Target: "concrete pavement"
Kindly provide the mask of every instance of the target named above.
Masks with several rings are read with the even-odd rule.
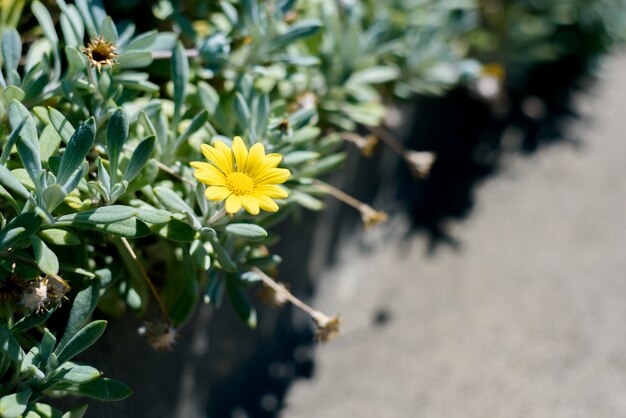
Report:
[[[583,119],[569,125],[567,132],[583,140],[580,148],[564,143],[548,147],[529,157],[508,156],[504,170],[478,188],[475,210],[468,220],[450,226],[451,234],[463,244],[459,251],[444,246],[429,256],[423,236],[402,242],[388,237],[401,237],[406,224],[401,218],[360,238],[372,245],[373,251],[364,254],[358,241],[345,242],[338,266],[326,273],[313,305],[331,313],[340,312],[344,320],[343,335],[316,351],[317,372],[312,380],[297,380],[287,398],[283,418],[383,418],[410,417],[441,418],[601,418],[626,417],[626,182],[623,177],[626,170],[626,56],[622,54],[608,59],[591,94],[581,95],[578,107]]]

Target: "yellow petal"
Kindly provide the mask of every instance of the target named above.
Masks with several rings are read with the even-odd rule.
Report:
[[[194,173],[195,178],[205,184],[212,186],[226,186],[226,179],[224,174],[214,166],[208,163],[198,162],[193,162],[189,164],[196,169]]]
[[[253,178],[260,177],[264,176],[264,171],[273,168],[277,167],[282,160],[282,155],[280,154],[273,153],[265,156],[261,164],[259,164],[256,168],[252,170],[248,170],[249,175]]]
[[[258,215],[259,213],[259,202],[257,198],[253,196],[247,195],[241,195],[243,196],[239,196],[242,205],[246,211],[253,215]]]
[[[246,162],[248,156],[248,152],[246,147],[243,141],[240,136],[235,136],[233,140],[232,149],[235,159],[237,171],[243,172],[245,170]]]
[[[276,184],[280,184],[285,182],[289,177],[291,173],[288,169],[275,168],[271,168],[261,173],[258,177],[254,179],[256,185]]]
[[[255,143],[250,149],[245,168],[246,173],[250,173],[256,169],[259,165],[263,163],[264,159],[265,153],[264,147],[262,143]]]
[[[242,203],[239,196],[232,194],[226,199],[225,204],[225,211],[231,214],[235,214],[236,213],[241,209]]]
[[[276,185],[264,185],[260,186],[254,187],[253,194],[258,197],[263,196],[267,196],[271,198],[285,198],[288,196],[288,192],[281,187]]]
[[[228,174],[232,172],[231,168],[233,164],[232,163],[232,155],[225,155],[222,150],[212,146],[206,144],[202,144],[201,149],[204,156],[211,162],[217,166],[220,170],[226,174]]]
[[[205,190],[205,195],[208,200],[219,201],[226,199],[232,192],[225,187],[219,186],[210,186]]]
[[[215,140],[215,147],[217,151],[221,156],[221,157],[224,162],[224,167],[220,166],[220,168],[227,174],[234,172],[234,165],[233,154],[230,148],[223,142],[219,140]]]
[[[270,212],[274,212],[278,211],[279,207],[273,200],[265,195],[257,195],[255,196],[259,201],[260,208],[266,211]]]

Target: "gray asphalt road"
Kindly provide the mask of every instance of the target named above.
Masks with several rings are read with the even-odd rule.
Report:
[[[284,418],[383,418],[408,417],[444,418],[603,418],[626,417],[626,180],[626,111],[626,55],[608,59],[592,94],[581,96],[579,106],[583,119],[570,125],[567,132],[583,140],[580,149],[566,144],[554,145],[530,157],[510,156],[502,173],[490,179],[478,189],[476,209],[467,221],[450,226],[453,234],[464,244],[458,252],[446,247],[428,257],[424,238],[405,243],[374,245],[375,251],[364,254],[357,242],[346,243],[339,267],[327,273],[314,304],[332,313],[340,312],[345,322],[342,336],[316,351],[317,371],[313,380],[296,382],[288,397]],[[394,230],[401,231],[404,222],[398,220],[364,238],[370,245]]]

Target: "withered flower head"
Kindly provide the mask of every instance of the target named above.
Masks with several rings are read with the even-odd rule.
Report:
[[[140,335],[146,336],[148,342],[153,349],[157,351],[162,351],[171,350],[176,342],[179,334],[177,329],[170,325],[160,321],[158,322],[146,322],[138,331]]]
[[[60,305],[64,299],[68,299],[64,295],[71,289],[68,283],[59,276],[48,276],[44,279],[47,283],[47,293],[50,303]]]
[[[115,52],[117,48],[113,43],[104,39],[102,34],[98,37],[93,37],[88,44],[86,48],[81,48],[84,55],[87,56],[90,66],[97,69],[100,74],[102,68],[112,67],[116,62],[116,60],[119,56],[119,54]]]
[[[315,335],[315,341],[326,343],[339,334],[339,327],[341,323],[341,320],[338,315],[330,317],[322,314],[313,318],[316,324],[317,328]]]
[[[408,163],[413,175],[418,179],[422,179],[428,177],[433,164],[436,160],[436,154],[432,152],[426,151],[417,151],[409,150],[404,153],[404,158]]]
[[[24,308],[30,312],[39,312],[46,309],[50,301],[48,295],[47,280],[45,279],[38,279],[31,284],[22,291],[20,302],[24,307]]]

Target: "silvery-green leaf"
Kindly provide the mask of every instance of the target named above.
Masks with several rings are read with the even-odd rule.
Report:
[[[46,36],[52,43],[54,49],[58,44],[59,40],[56,32],[52,18],[47,8],[40,2],[40,1],[36,0],[32,2],[31,8],[41,27],[43,31]]]
[[[4,67],[7,72],[8,80],[9,84],[15,85],[19,83],[19,80],[12,77],[13,72],[17,70],[22,51],[22,46],[19,33],[14,28],[8,28],[2,35],[2,54]]]
[[[135,149],[123,177],[123,181],[131,182],[139,173],[148,161],[155,147],[155,142],[156,138],[154,136],[150,136],[142,141]]]
[[[83,73],[87,66],[86,62],[85,57],[76,47],[70,46],[66,46],[64,50],[68,63],[68,68],[66,73],[66,77],[71,80],[76,76]]]
[[[205,110],[195,116],[192,121],[184,132],[176,140],[174,148],[174,153],[180,146],[180,145],[201,128],[202,128],[208,119],[208,112]]]
[[[119,159],[123,147],[127,140],[129,131],[129,123],[126,111],[122,108],[118,107],[108,120],[106,141],[110,167],[110,173],[112,184],[116,184]]]
[[[229,234],[248,241],[256,241],[264,239],[267,235],[267,231],[261,227],[257,225],[253,224],[237,223],[231,223],[226,226],[225,231]]]
[[[172,53],[171,66],[171,74],[174,87],[174,114],[173,119],[175,127],[180,120],[181,117],[186,95],[187,84],[189,80],[189,63],[185,54],[185,50],[182,44],[178,42]]]
[[[35,236],[31,236],[30,238],[33,248],[35,259],[40,270],[47,275],[53,276],[59,273],[59,261],[56,255],[42,240]]]
[[[115,43],[118,38],[118,34],[117,29],[113,21],[109,15],[102,21],[102,32],[103,38],[110,42]]]
[[[68,194],[62,186],[58,184],[52,184],[44,190],[43,195],[43,199],[46,205],[46,209],[50,212],[57,208],[64,200]]]
[[[42,219],[33,212],[28,212],[19,215],[12,219],[0,232],[0,249],[4,249],[10,247],[16,240],[28,238],[38,230],[42,223]]]
[[[58,184],[65,184],[74,172],[83,162],[90,151],[95,140],[95,119],[91,116],[87,121],[83,122],[71,137],[61,159],[57,177]]]
[[[0,398],[0,416],[4,418],[21,418],[23,414],[28,406],[28,402],[32,393],[31,387],[25,387],[27,388],[19,392],[4,396],[5,397]]]
[[[85,28],[84,27],[83,20],[77,8],[73,5],[68,5],[62,12],[60,18],[61,27],[66,45],[73,47],[78,47],[83,44],[84,32]]]
[[[136,215],[138,209],[127,206],[117,205],[112,205],[72,214],[63,215],[57,218],[55,222],[66,223],[74,223],[72,222],[83,223],[100,224],[116,222],[131,218]]]
[[[301,20],[294,24],[283,34],[278,36],[271,41],[270,50],[278,50],[296,41],[313,35],[319,31],[323,24],[317,19]]]
[[[73,245],[77,245],[81,243],[80,239],[74,234],[70,232],[60,229],[56,229],[52,228],[39,231],[37,234],[40,238],[46,242],[51,244],[60,246]]]
[[[64,142],[68,143],[75,131],[75,129],[62,113],[51,107],[44,108],[46,107],[37,106],[32,110],[35,114],[42,122],[53,126],[59,134]]]
[[[193,209],[176,193],[170,189],[162,186],[158,186],[154,188],[154,192],[159,201],[169,210],[173,212],[184,213],[188,212],[193,214]]]
[[[65,345],[57,348],[54,352],[57,356],[58,362],[62,364],[66,361],[70,360],[92,345],[103,334],[107,324],[107,322],[103,320],[99,320],[90,323],[81,329],[73,336],[69,339]]]
[[[234,105],[235,114],[237,118],[238,123],[241,129],[246,129],[249,125],[251,121],[251,116],[249,107],[245,99],[241,93],[237,92],[235,96]]]
[[[88,35],[92,37],[102,33],[102,23],[107,16],[103,6],[100,0],[76,0],[76,5],[82,16],[88,31]]]
[[[310,151],[294,151],[284,155],[282,162],[286,165],[297,165],[309,161],[313,161],[319,158],[320,154],[316,152]]]
[[[58,150],[59,147],[62,140],[60,136],[52,125],[47,125],[42,132],[39,140],[40,154],[41,161],[47,163],[50,156],[54,155]]]
[[[137,50],[144,50],[149,48],[157,39],[158,31],[152,30],[139,35],[132,39],[125,49],[128,51]]]
[[[33,182],[36,182],[39,173],[42,169],[39,152],[39,148],[37,132],[35,122],[30,113],[22,104],[14,99],[8,109],[8,114],[9,124],[12,130],[12,134],[17,131],[18,137],[16,141],[16,146],[23,164]]]
[[[119,65],[123,68],[140,68],[145,67],[151,64],[153,60],[152,53],[148,51],[129,51],[120,55],[117,61]]]

